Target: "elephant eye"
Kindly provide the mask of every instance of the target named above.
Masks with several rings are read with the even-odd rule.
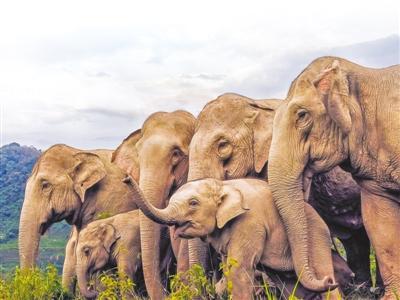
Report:
[[[307,110],[303,109],[300,109],[297,113],[298,119],[304,119],[308,113]]]
[[[46,190],[50,188],[51,186],[51,185],[48,181],[44,180],[43,180],[41,184],[41,186],[42,190]]]
[[[309,112],[305,109],[301,108],[302,109],[297,110],[296,115],[296,126],[299,128],[304,128],[311,124],[311,117]]]
[[[85,247],[84,249],[83,247],[83,252],[85,256],[89,256],[90,252],[90,248],[89,247]]]
[[[181,159],[183,155],[182,151],[178,148],[174,148],[172,151],[172,155],[171,157],[172,161],[172,165],[174,165],[174,167],[177,163],[178,164]]]
[[[193,198],[189,200],[189,204],[191,207],[195,207],[199,205],[199,201],[197,199]]]
[[[223,139],[218,143],[218,147],[217,152],[218,150],[218,156],[221,158],[219,159],[225,160],[229,158],[231,156],[233,148],[229,141]]]

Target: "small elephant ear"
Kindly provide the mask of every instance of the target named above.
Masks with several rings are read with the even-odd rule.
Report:
[[[240,215],[246,212],[249,208],[241,192],[237,189],[228,185],[224,184],[223,186],[221,195],[219,200],[219,204],[216,216],[217,224],[218,228],[223,228],[227,222]]]
[[[329,115],[340,128],[344,134],[348,134],[350,131],[352,126],[352,122],[349,109],[349,86],[347,78],[343,73],[337,60],[335,60],[330,68],[327,69],[317,76],[313,83],[317,90],[322,96],[325,107]]]
[[[251,110],[245,120],[246,123],[253,128],[253,132],[254,138],[253,142],[254,160],[254,165],[256,173],[260,173],[266,164],[268,160],[269,152],[271,144],[272,136],[273,119],[277,108],[281,104],[281,100],[273,99],[266,99],[264,100],[249,100],[249,105],[251,106]]]
[[[136,181],[140,180],[139,179],[139,175],[140,169],[138,155],[136,148],[136,145],[142,136],[141,128],[132,133],[126,138],[124,140],[117,148],[112,155],[111,162],[116,164]]]
[[[120,237],[116,229],[113,225],[105,223],[104,223],[100,225],[100,237],[99,237],[102,241],[104,247],[108,254],[109,252],[110,254],[111,248],[113,245]]]
[[[79,196],[82,202],[86,201],[85,200],[85,195],[86,191],[97,183],[106,176],[106,171],[103,163],[97,155],[91,153],[85,152],[80,152],[74,155],[74,157],[76,159],[76,163],[72,169],[69,174],[75,184],[73,186],[75,191]]]

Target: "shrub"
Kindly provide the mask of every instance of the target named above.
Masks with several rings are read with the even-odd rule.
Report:
[[[62,288],[60,277],[57,272],[56,266],[48,265],[44,271],[37,268],[31,269],[24,269],[22,270],[18,267],[9,275],[4,278],[0,278],[0,299],[36,300],[59,299],[69,299],[73,298]]]
[[[203,268],[199,265],[194,264],[187,272],[182,272],[175,275],[171,276],[170,286],[171,292],[168,299],[173,300],[189,300],[197,297],[201,299],[216,299],[215,288],[207,278]]]

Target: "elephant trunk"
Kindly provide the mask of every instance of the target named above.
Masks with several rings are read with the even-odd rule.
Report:
[[[35,266],[38,253],[41,231],[41,225],[39,221],[39,217],[37,213],[38,207],[33,206],[31,199],[25,197],[24,203],[22,208],[19,227],[19,246],[20,268],[30,268]]]
[[[189,162],[188,181],[192,181],[207,178],[214,178],[222,180],[224,179],[224,170],[220,160],[212,157],[213,156],[207,157],[203,154],[209,152],[201,146],[204,144],[201,141],[203,137],[199,134],[195,134],[192,139],[191,144],[189,158]],[[209,245],[198,238],[193,238],[188,241],[189,263],[189,267],[199,263],[205,270],[210,270],[209,259]]]
[[[168,225],[174,225],[179,222],[177,219],[178,213],[177,209],[173,206],[168,206],[167,208],[161,209],[158,208],[153,205],[152,202],[158,203],[163,201],[159,199],[164,197],[164,189],[160,192],[160,188],[154,188],[154,185],[158,186],[159,184],[157,181],[143,180],[141,178],[140,183],[143,193],[137,184],[132,180],[136,195],[135,196],[136,202],[142,213],[147,217],[153,221],[159,224]]]
[[[334,279],[327,277],[320,279],[317,278],[315,272],[310,263],[309,258],[309,251],[313,250],[309,248],[308,237],[308,225],[305,210],[305,206],[303,190],[303,177],[302,173],[304,168],[301,164],[289,164],[288,161],[295,161],[289,159],[271,147],[268,170],[269,176],[269,182],[275,204],[283,220],[288,237],[294,266],[297,275],[303,286],[311,290],[321,292],[335,287],[334,283]]]
[[[90,277],[87,271],[88,271],[86,266],[85,268],[81,263],[78,263],[76,267],[78,284],[81,294],[87,299],[93,299],[98,295],[97,291],[93,290],[90,290],[88,284],[88,278]]]
[[[141,170],[139,186],[133,182],[134,187],[136,194],[137,205],[141,210],[139,214],[141,240],[142,260],[144,277],[147,291],[151,299],[160,299],[164,298],[163,287],[161,282],[160,269],[160,252],[161,230],[160,224],[172,225],[176,223],[175,216],[175,209],[171,206],[162,210],[161,208],[170,190],[172,183],[169,182],[168,175],[159,170],[149,170],[147,171]]]

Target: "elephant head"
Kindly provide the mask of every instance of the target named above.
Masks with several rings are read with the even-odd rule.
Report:
[[[141,129],[130,135],[117,149],[113,154],[112,161],[124,169],[138,183],[144,194],[151,204],[158,208],[165,207],[167,199],[174,190],[185,182],[187,178],[188,164],[189,144],[194,131],[195,119],[190,113],[183,111],[176,111],[171,113],[159,112],[152,114],[144,123]],[[151,298],[156,299],[162,298],[162,288],[160,276],[159,258],[160,240],[160,226],[140,213],[140,226],[143,268],[146,287]]]
[[[301,274],[315,286],[320,286],[309,264],[308,255],[308,227],[304,207],[304,199],[313,174],[327,171],[343,162],[348,156],[348,138],[352,125],[349,85],[349,77],[334,58],[324,58],[315,61],[298,76],[292,84],[286,100],[278,109],[273,123],[273,135],[270,152],[268,169],[269,181],[276,205],[284,222],[293,256],[296,273]]]
[[[102,162],[98,156],[92,153],[82,152],[76,149],[63,145],[55,145],[43,153],[34,166],[32,173],[27,182],[24,201],[21,213],[19,231],[19,247],[20,263],[21,267],[30,267],[34,266],[37,257],[40,238],[53,223],[66,219],[68,223],[74,224],[78,216],[79,211],[85,200],[86,191],[92,187],[106,176],[106,171]]]
[[[138,197],[139,200],[138,205],[145,215],[157,223],[176,226],[175,236],[188,239],[193,238],[204,238],[213,232],[217,229],[221,229],[231,220],[246,212],[249,208],[247,203],[241,192],[236,188],[219,180],[213,179],[204,179],[187,183],[172,195],[168,206],[164,209],[157,209],[149,203],[145,197]]]
[[[87,298],[94,298],[97,296],[97,292],[87,285],[91,276],[96,272],[101,270],[109,264],[112,257],[113,246],[120,237],[113,225],[106,223],[101,223],[95,222],[91,223],[80,232],[76,250],[77,258],[77,264],[76,264],[78,284],[81,294]]]
[[[209,178],[228,179],[239,178],[262,173],[262,177],[266,177],[265,173],[269,150],[272,138],[272,124],[276,109],[282,101],[274,99],[264,100],[255,100],[239,95],[230,93],[221,95],[215,100],[208,103],[201,112],[198,118],[195,133],[190,144],[189,167],[188,181],[203,178]]]

